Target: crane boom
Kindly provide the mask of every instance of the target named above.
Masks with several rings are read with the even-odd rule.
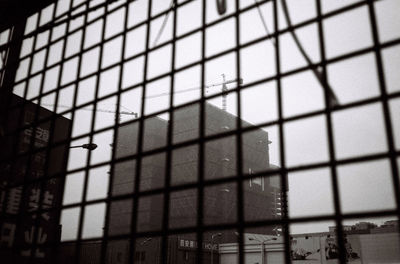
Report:
[[[222,85],[221,92],[222,90],[222,108],[225,112],[227,104],[226,101],[227,97],[227,93],[228,89],[227,84],[234,83],[236,82],[240,84],[244,83],[242,78],[238,78],[232,79],[226,81],[225,78],[225,74],[222,74],[223,80],[222,82],[206,85],[203,86],[205,88],[211,88]],[[202,86],[198,86],[199,87],[194,87],[173,92],[175,93],[173,94],[183,93],[191,91],[198,90],[202,88]],[[170,95],[170,94],[171,93],[167,92],[148,96],[144,98],[149,99]],[[127,111],[119,111],[118,114],[121,115],[133,115],[136,119],[139,115],[135,112]],[[102,109],[96,109],[97,112],[116,113],[117,113],[117,111]],[[79,108],[79,110],[94,111],[94,109],[85,107],[83,108]],[[72,108],[69,106],[60,104],[56,106],[58,107],[63,108]],[[54,106],[54,104],[46,104],[42,103],[41,105],[46,106]]]
[[[243,80],[242,78],[237,79],[236,77],[235,79],[227,80],[229,81],[225,81],[218,83],[204,86],[206,87],[204,88],[209,88],[225,84],[231,84],[229,83],[240,82],[238,83],[242,84]]]
[[[244,83],[242,78],[236,78],[227,81],[223,80],[222,82],[213,84],[205,85],[203,87],[207,89],[208,88],[212,88],[218,86],[223,85],[222,89],[224,92],[228,90],[227,89],[226,85],[232,83],[238,82],[240,84]],[[198,86],[199,87],[194,87],[177,91],[174,91],[174,94],[183,93],[191,91],[198,90],[202,88],[202,86]],[[144,98],[149,99],[165,96],[166,96],[170,95],[169,91],[165,93],[161,93],[153,95],[147,96]]]
[[[119,111],[119,112],[111,110],[101,109],[96,109],[96,112],[116,113],[117,113],[120,115],[132,115],[136,117],[137,119],[138,115],[136,112],[124,111]],[[86,107],[77,109],[78,110],[94,111],[94,109],[93,108],[89,108]],[[57,107],[64,108],[71,108],[70,106],[59,104],[61,105],[57,105]],[[42,103],[41,105],[46,106],[54,106],[54,104],[46,104]]]

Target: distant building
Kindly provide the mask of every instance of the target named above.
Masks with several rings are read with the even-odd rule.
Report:
[[[280,202],[281,195],[279,176],[256,177],[243,183],[244,197],[244,220],[267,220],[281,217],[282,206]],[[237,188],[236,183],[228,183],[204,188],[203,218],[204,224],[237,223]],[[238,156],[236,152],[237,141],[235,136],[230,136],[205,143],[205,180],[223,178],[237,175],[237,162]],[[269,140],[267,131],[259,129],[243,134],[242,139],[242,166],[244,175],[266,171],[278,168],[270,164],[269,157]],[[197,191],[194,187],[171,193],[169,209],[169,228],[195,227],[197,220]],[[172,150],[171,182],[172,186],[196,183],[198,179],[198,144]],[[137,232],[145,232],[161,230],[163,213],[163,194],[144,196],[139,200]],[[139,191],[153,190],[164,187],[166,165],[166,152],[142,157]],[[199,106],[191,106],[184,109],[175,111],[173,115],[173,144],[199,138]],[[205,104],[205,135],[217,134],[236,129],[237,117],[209,104]],[[144,126],[143,151],[156,149],[166,146],[167,138],[168,121],[157,117],[145,120]],[[131,200],[117,201],[111,205],[109,228],[109,235],[126,234],[130,232],[131,215],[133,206]],[[115,164],[114,177],[112,188],[112,196],[131,193],[134,189],[136,161],[132,160]],[[138,140],[138,122],[120,126],[117,131],[116,154],[117,158],[125,157],[136,153]],[[195,252],[194,247],[196,240],[195,234],[172,237],[170,243],[175,243],[175,249],[177,257],[190,259]],[[267,226],[256,229],[252,229],[252,233],[276,235],[278,229],[274,226]],[[223,233],[218,239],[218,243],[236,242],[237,238],[233,231]],[[208,243],[212,234],[204,236],[204,242]],[[241,121],[243,126],[252,126],[248,122]],[[160,242],[153,240],[147,243],[155,245]],[[144,258],[141,263],[148,263]]]
[[[354,226],[348,225],[342,225],[343,232],[344,231],[350,231],[354,230]],[[331,233],[335,233],[337,229],[336,226],[330,226],[329,228],[329,232]]]
[[[368,222],[359,222],[354,225],[355,228],[353,229],[358,230],[368,230],[376,228],[377,226],[376,224]]]
[[[399,231],[399,220],[392,220],[388,221],[385,221],[383,225],[380,226],[370,230],[372,234],[373,233],[395,233]]]
[[[400,263],[400,236],[397,228],[395,228],[397,220],[392,220],[378,227],[375,224],[367,222],[361,222],[354,225],[344,226],[344,241],[346,249],[345,253],[349,263]],[[332,252],[337,252],[338,244],[335,228],[329,227],[330,232],[307,233],[301,234],[290,234],[291,246],[292,260],[301,260],[295,252],[306,253],[302,259],[310,261],[310,263],[315,261],[324,264],[332,263],[331,261],[338,258],[338,254],[332,254]],[[268,255],[268,248],[264,254]],[[226,263],[235,263],[237,262],[224,262]],[[225,263],[222,261],[221,264]]]
[[[344,233],[349,234],[367,234],[375,232],[373,231],[380,228],[382,227],[378,227],[376,224],[368,222],[360,222],[353,225],[346,225],[342,226]],[[333,226],[329,227],[329,231],[332,235],[333,234],[335,233],[337,229],[336,226]]]

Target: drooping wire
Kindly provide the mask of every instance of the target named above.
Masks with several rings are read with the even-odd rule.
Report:
[[[171,0],[171,1],[170,5],[169,10],[166,14],[164,18],[163,22],[161,26],[153,43],[153,47],[155,47],[161,36],[164,30],[168,20],[171,13],[171,11],[174,6],[175,5],[174,0]]]
[[[289,29],[289,31],[298,48],[301,53],[317,79],[322,87],[324,88],[328,95],[329,99],[329,107],[332,108],[339,106],[339,102],[333,90],[327,81],[323,79],[322,75],[318,70],[316,66],[313,66],[311,59],[308,56],[300,42],[292,26],[290,17],[286,2],[286,0],[282,0],[282,6],[286,21],[288,25]]]
[[[261,7],[260,6],[257,0],[254,0],[255,3],[257,7],[258,13],[262,22],[264,28],[268,36],[271,36],[272,35],[270,31],[269,30],[264,17],[262,13]],[[270,39],[274,46],[276,46],[275,40],[272,38]]]
[[[304,49],[293,28],[292,27],[291,19],[289,13],[286,2],[286,0],[281,0],[282,6],[283,11],[287,25],[288,25],[289,31],[295,43],[303,57],[312,71],[314,75],[320,84],[327,93],[329,98],[328,105],[331,109],[339,106],[339,101],[333,90],[327,81],[323,80],[322,74],[319,71],[315,65],[314,65]],[[262,22],[267,34],[271,35],[265,22],[265,20],[258,2],[255,0],[254,1],[256,4]],[[276,43],[271,39],[271,41],[276,48]]]
[[[207,89],[222,85],[231,84],[229,83],[237,82],[242,83],[243,81],[243,79],[230,79],[232,80],[224,81],[219,83],[215,83],[203,86],[206,90],[206,93],[208,93],[208,91]],[[174,91],[174,94],[182,93],[186,93],[186,92],[199,90],[203,87],[199,86],[196,86],[198,87],[193,87],[176,91]],[[145,98],[147,99],[151,99],[169,95],[171,94],[168,92],[164,92],[166,93],[161,93],[153,95],[146,96]]]

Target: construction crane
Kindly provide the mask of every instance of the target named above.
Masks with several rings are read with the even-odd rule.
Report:
[[[210,84],[203,87],[206,89],[212,88],[214,87],[221,86],[222,98],[222,108],[225,112],[227,108],[227,101],[228,89],[227,84],[236,83],[243,84],[243,78],[237,78],[226,81],[225,74],[221,74],[223,81],[219,83]],[[138,113],[132,111],[121,105],[120,106],[125,108],[130,111],[118,111],[119,118],[123,115],[131,115],[138,119]],[[174,92],[174,94],[183,93],[187,92],[201,89],[201,86],[197,87],[194,87]],[[165,93],[161,93],[145,97],[147,99],[151,99],[169,95],[171,93],[167,92]],[[102,109],[96,109],[96,112],[117,113],[117,111]],[[91,108],[84,107],[77,110],[93,111],[95,109]],[[66,105],[59,104],[57,107],[70,109],[72,107]],[[54,106],[54,104],[48,104],[42,103],[41,106]]]
[[[226,111],[227,105],[227,93],[228,89],[226,83],[227,85],[225,78],[225,74],[222,74],[223,81],[221,90],[222,92],[222,110]]]
[[[120,120],[122,114],[123,115],[131,115],[135,117],[136,118],[138,118],[138,113],[130,111],[121,111],[117,112],[117,111],[102,109],[96,109],[96,112],[115,113],[113,114],[118,113],[119,117]],[[77,109],[78,110],[94,111],[94,109],[93,108],[89,108],[86,107]],[[71,106],[64,105],[60,104],[61,105],[57,105],[57,107],[64,108],[71,108]],[[46,104],[42,103],[41,105],[44,106],[54,106],[54,104]],[[122,105],[121,107],[123,107]],[[125,106],[124,108],[126,108]]]
[[[223,81],[219,83],[212,84],[206,85],[203,87],[206,89],[212,88],[217,86],[221,86],[222,96],[222,108],[225,112],[226,111],[227,105],[227,99],[228,89],[227,84],[234,83],[236,82],[240,84],[243,84],[243,79],[241,78],[237,78],[229,80],[226,81],[225,76],[225,74],[221,74]],[[175,91],[174,94],[183,93],[191,91],[198,90],[202,88],[200,85],[199,87],[195,87],[181,90],[179,91]],[[149,96],[146,97],[146,99],[158,98],[159,97],[170,95],[170,94],[171,93],[167,92],[165,93],[161,93]]]

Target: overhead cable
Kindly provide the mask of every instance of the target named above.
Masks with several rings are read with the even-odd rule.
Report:
[[[264,17],[262,13],[261,7],[260,6],[257,0],[254,0],[255,3],[257,7],[258,12],[264,28],[268,36],[272,36],[272,35],[269,30]],[[274,39],[270,38],[272,39],[270,39],[274,46],[276,46],[276,44],[274,40]]]
[[[321,73],[313,63],[305,51],[298,38],[292,26],[292,25],[289,13],[286,2],[286,0],[282,0],[282,7],[283,11],[289,30],[289,31],[299,50],[302,55],[307,62],[308,66],[309,66],[322,87],[323,87],[326,92],[328,96],[328,107],[333,108],[339,106],[339,102],[333,90],[330,86],[328,82],[324,79]]]
[[[223,81],[223,82],[206,85],[202,86],[207,89],[218,86],[223,85],[229,84],[234,82],[238,82],[242,85],[243,81],[240,77],[240,79],[232,79],[227,81]],[[191,91],[199,90],[203,87],[199,86],[196,86],[198,87],[195,87],[174,91],[174,94],[183,93]],[[147,96],[144,98],[149,99],[165,96],[170,95],[169,91],[164,93],[161,93],[153,95]]]
[[[168,11],[165,16],[163,22],[161,26],[153,43],[153,47],[155,47],[161,36],[164,30],[169,17],[172,9],[174,6],[175,5],[174,0],[171,0],[170,6]]]

